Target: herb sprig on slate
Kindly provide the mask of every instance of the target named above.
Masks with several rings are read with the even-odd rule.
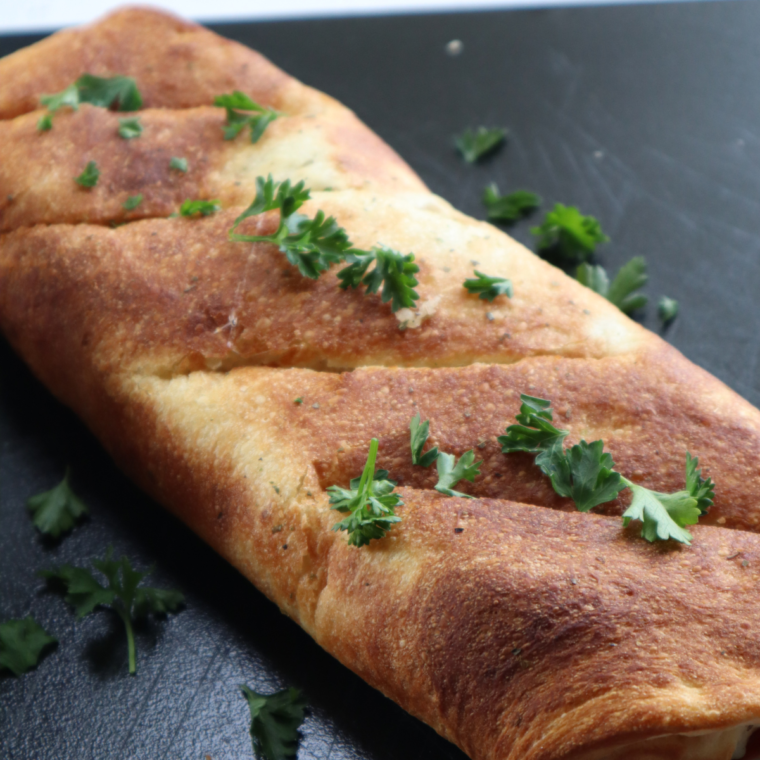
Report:
[[[238,136],[246,127],[250,128],[251,143],[256,143],[263,134],[269,124],[280,116],[278,112],[260,105],[239,90],[232,93],[217,96],[214,101],[214,105],[226,109],[226,122],[223,128],[224,140],[231,140]]]
[[[248,703],[251,716],[250,732],[254,751],[257,757],[266,760],[285,760],[296,757],[300,738],[299,729],[303,722],[306,705],[306,700],[298,689],[292,687],[269,695],[259,694],[245,685],[241,685],[241,689]]]
[[[389,473],[385,470],[374,471],[378,448],[378,440],[373,438],[370,443],[368,458],[361,476],[351,480],[349,490],[334,485],[327,488],[330,498],[330,508],[349,515],[333,526],[333,531],[347,531],[349,545],[360,547],[367,544],[372,540],[383,538],[393,525],[402,519],[395,514],[395,507],[403,504],[400,497],[393,493],[396,483],[387,479]]]
[[[177,610],[184,601],[183,595],[177,591],[140,586],[142,579],[148,574],[134,570],[126,557],[114,560],[110,546],[103,559],[93,559],[90,564],[105,577],[107,582],[104,586],[88,569],[67,564],[51,570],[43,571],[39,574],[55,584],[60,583],[65,588],[67,602],[74,607],[79,618],[89,615],[99,606],[109,608],[121,618],[125,628],[128,644],[129,674],[136,674],[136,652],[133,625],[134,621],[150,614],[163,615]]]
[[[648,277],[646,270],[646,262],[643,257],[639,256],[633,258],[619,270],[611,284],[603,267],[586,263],[580,264],[576,271],[576,279],[583,284],[601,295],[615,305],[625,314],[630,314],[637,309],[642,308],[649,302],[646,295],[634,292],[646,284]]]
[[[608,242],[609,238],[602,232],[600,224],[594,217],[582,215],[577,208],[557,203],[552,211],[548,212],[541,225],[531,228],[532,234],[538,237],[538,250],[543,251],[551,251],[563,259],[570,261],[586,261],[595,251],[598,244]]]
[[[23,619],[13,619],[0,624],[0,672],[4,669],[11,671],[14,675],[19,676],[36,666],[39,662],[45,649],[59,640],[51,635],[30,616]]]
[[[522,189],[507,195],[501,195],[496,183],[492,183],[484,189],[482,200],[486,207],[488,220],[508,224],[512,224],[527,216],[541,205],[542,199],[536,194]]]
[[[504,453],[520,451],[536,454],[535,462],[551,480],[553,488],[558,494],[573,499],[579,511],[586,512],[598,505],[614,500],[621,490],[628,488],[633,492],[633,501],[622,516],[625,527],[634,519],[642,522],[642,537],[649,541],[672,539],[689,545],[692,537],[684,527],[697,523],[713,503],[714,487],[710,478],[702,479],[697,459],[686,453],[686,489],[672,494],[663,494],[634,483],[615,471],[612,456],[603,450],[604,445],[601,440],[590,443],[583,441],[564,451],[563,440],[570,432],[554,427],[550,401],[521,394],[521,412],[516,417],[520,424],[508,426],[505,435],[498,438]]]
[[[474,163],[492,153],[506,140],[507,130],[502,128],[488,128],[481,126],[474,129],[468,128],[460,135],[455,137],[454,142],[456,148],[461,154],[465,161],[469,163]]]
[[[55,539],[59,538],[61,534],[71,530],[80,519],[89,512],[87,506],[74,493],[69,485],[70,471],[67,467],[63,480],[54,488],[31,497],[27,501],[27,509],[32,513],[34,526],[43,533]]]

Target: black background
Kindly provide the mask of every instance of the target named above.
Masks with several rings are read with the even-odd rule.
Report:
[[[260,50],[288,72],[343,101],[404,156],[430,187],[465,212],[483,218],[482,186],[495,180],[504,192],[524,187],[597,216],[612,242],[600,249],[599,260],[613,271],[634,255],[646,255],[651,278],[646,290],[652,299],[642,321],[659,332],[655,303],[662,293],[680,300],[682,312],[664,336],[755,404],[760,403],[758,306],[760,272],[760,5],[753,1],[218,25],[216,30]],[[75,417],[52,399],[4,344],[0,344],[0,620],[32,614],[61,642],[36,670],[20,678],[0,677],[0,758],[16,760],[86,760],[90,758],[216,760],[252,757],[246,704],[236,687],[242,682],[261,692],[296,684],[305,691],[310,707],[298,758],[463,759],[462,754],[337,664],[211,550],[126,481]],[[145,568],[155,564],[154,584],[180,588],[187,596],[187,609],[165,621],[143,626],[138,633],[138,676],[127,676],[126,643],[118,619],[104,611],[78,622],[60,597],[49,593],[35,575],[42,567],[101,555],[109,543]],[[91,507],[91,517],[60,543],[47,543],[36,534],[23,506],[27,497],[56,484],[70,463],[75,489]],[[452,150],[452,134],[479,124],[506,126],[512,131],[507,146],[483,165],[466,166]],[[0,55],[39,38],[0,37]],[[455,37],[465,44],[461,56],[447,56],[444,45]],[[514,228],[515,236],[530,244],[529,222]]]

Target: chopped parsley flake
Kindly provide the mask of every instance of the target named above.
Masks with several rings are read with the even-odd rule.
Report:
[[[492,277],[475,270],[475,279],[466,279],[463,284],[470,294],[479,294],[479,298],[491,302],[500,295],[505,295],[511,298],[513,294],[513,287],[510,280],[502,277]]]
[[[185,173],[188,171],[188,162],[186,158],[178,157],[172,157],[169,164],[170,168]]]
[[[495,151],[505,140],[507,135],[507,130],[502,128],[488,128],[481,126],[475,129],[468,128],[460,135],[455,137],[454,142],[455,146],[467,163],[474,163]]]
[[[512,224],[529,214],[541,205],[542,199],[536,194],[522,189],[507,195],[500,195],[498,187],[494,182],[485,188],[482,200],[487,209],[488,220],[508,224]]]
[[[552,251],[568,261],[585,261],[593,254],[598,244],[608,242],[609,238],[602,232],[599,222],[594,217],[582,215],[577,208],[557,203],[552,211],[548,212],[544,221],[541,225],[531,228],[532,234],[538,237],[538,250],[543,251]]]
[[[191,200],[187,199],[180,207],[180,215],[184,217],[191,217],[196,215],[209,216],[219,211],[221,207],[219,200]]]
[[[99,179],[100,173],[95,161],[89,161],[83,171],[75,180],[81,187],[90,188],[96,186]]]
[[[621,268],[611,284],[603,267],[586,263],[580,264],[576,271],[576,277],[578,281],[606,298],[624,313],[629,314],[647,304],[648,300],[646,295],[634,293],[646,284],[648,278],[645,259],[639,256],[632,259]]]
[[[126,201],[123,204],[123,208],[128,211],[133,210],[139,206],[143,202],[143,197],[142,193],[137,195],[128,197]]]
[[[231,140],[238,136],[246,127],[250,127],[251,142],[256,143],[263,134],[269,124],[280,116],[279,112],[261,106],[239,90],[232,93],[218,96],[214,99],[214,105],[226,109],[226,122],[223,128],[224,140]],[[241,112],[253,112],[253,115]]]
[[[133,139],[138,137],[143,133],[143,128],[139,117],[132,117],[134,118],[119,119],[118,135],[124,139]]]

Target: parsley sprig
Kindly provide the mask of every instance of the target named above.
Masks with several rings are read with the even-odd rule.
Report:
[[[428,467],[434,463],[437,459],[439,452],[437,447],[432,448],[423,454],[422,450],[429,436],[429,420],[422,422],[419,412],[410,421],[410,435],[411,457],[413,464]]]
[[[488,128],[481,126],[475,129],[467,128],[460,136],[455,136],[454,141],[455,146],[467,163],[474,163],[495,151],[504,141],[507,135],[507,130],[502,128]]]
[[[96,162],[91,160],[86,164],[85,168],[81,174],[74,179],[80,186],[88,189],[96,186],[100,176],[100,171],[97,166]]]
[[[333,526],[333,530],[349,532],[348,544],[359,547],[368,544],[371,540],[383,538],[396,522],[400,522],[401,518],[395,515],[395,506],[404,505],[400,497],[393,493],[396,483],[387,479],[388,473],[385,469],[375,472],[375,465],[378,449],[378,440],[373,438],[370,443],[368,457],[361,476],[351,480],[349,489],[333,486],[328,487],[331,509],[350,515]]]
[[[180,208],[180,215],[183,217],[192,217],[197,215],[204,216],[209,216],[218,212],[221,208],[220,201],[215,199],[213,200],[194,200],[188,199],[183,202]]]
[[[152,613],[160,616],[177,610],[184,601],[183,595],[177,591],[140,586],[142,579],[148,574],[134,570],[126,556],[116,560],[112,558],[112,548],[108,548],[104,559],[94,559],[90,562],[106,579],[108,585],[103,585],[88,569],[67,564],[40,573],[41,577],[62,585],[66,592],[66,601],[74,607],[79,619],[90,614],[99,606],[108,607],[120,617],[125,627],[128,643],[129,673],[136,673],[136,655],[133,622]]]
[[[140,110],[143,101],[134,79],[130,77],[119,76],[103,78],[88,74],[83,74],[71,85],[58,93],[40,96],[40,103],[47,107],[48,113],[38,121],[38,130],[43,131],[52,129],[52,114],[65,107],[77,111],[81,103],[87,103],[96,106],[124,112]]]
[[[474,269],[475,278],[465,280],[463,286],[471,294],[478,294],[480,299],[491,302],[500,295],[505,295],[511,298],[513,294],[513,289],[512,282],[508,279],[500,277],[489,276]]]
[[[119,119],[119,124],[118,133],[121,138],[126,139],[133,139],[142,135],[143,127],[139,117],[133,117],[131,118]]]
[[[629,314],[636,310],[645,306],[648,302],[648,296],[634,292],[644,286],[649,278],[646,272],[646,262],[643,257],[638,256],[633,258],[620,269],[611,284],[604,268],[600,266],[587,263],[580,264],[576,271],[576,279],[583,284],[606,298],[624,313]]]
[[[280,116],[278,112],[272,109],[265,108],[240,91],[234,91],[233,93],[217,96],[214,101],[214,105],[226,109],[226,122],[223,128],[224,140],[231,140],[238,136],[246,127],[250,128],[251,143],[256,143],[263,134],[269,124]]]
[[[296,756],[299,742],[299,728],[303,722],[306,705],[305,699],[300,691],[293,687],[268,695],[259,694],[245,685],[241,685],[241,689],[248,703],[251,716],[250,732],[255,756],[267,760],[285,760]]]
[[[475,455],[472,449],[463,454],[457,463],[454,455],[443,452],[439,452],[436,463],[439,479],[434,489],[445,495],[464,498],[475,498],[470,495],[459,491],[453,490],[453,486],[458,484],[462,479],[472,482],[479,473],[479,467],[483,464],[482,460],[474,464]]]
[[[13,619],[0,624],[0,672],[4,669],[9,670],[15,675],[19,676],[36,666],[41,658],[43,650],[59,640],[47,633],[30,615],[22,619]]]
[[[541,205],[542,199],[536,194],[522,189],[506,195],[501,195],[496,183],[492,183],[484,189],[482,200],[487,209],[487,216],[489,221],[496,221],[511,225],[529,214]]]
[[[63,480],[54,488],[31,497],[27,501],[27,509],[32,513],[34,526],[43,533],[55,539],[59,538],[61,534],[71,530],[80,519],[89,512],[87,506],[74,493],[69,485],[70,471],[67,467]]]
[[[556,492],[573,500],[580,511],[586,512],[599,505],[613,500],[622,489],[629,488],[634,496],[623,516],[624,527],[634,520],[642,521],[642,537],[649,541],[672,539],[689,545],[693,537],[684,527],[697,523],[713,503],[714,487],[710,478],[702,479],[697,459],[686,453],[686,489],[672,494],[663,494],[634,483],[615,471],[612,456],[604,450],[603,441],[581,442],[564,451],[563,440],[570,432],[554,427],[550,401],[521,394],[521,408],[516,420],[521,424],[508,426],[505,436],[498,437],[504,453],[520,451],[536,454],[535,462],[550,479]]]
[[[599,222],[594,217],[582,215],[577,208],[557,203],[552,211],[548,212],[543,223],[531,229],[531,233],[538,237],[538,249],[544,251],[552,251],[564,259],[571,261],[586,261],[594,252],[598,244],[608,242],[609,238],[602,232]]]

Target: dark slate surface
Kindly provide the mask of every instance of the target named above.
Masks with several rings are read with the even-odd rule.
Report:
[[[597,216],[614,242],[601,250],[600,261],[614,271],[632,255],[646,255],[652,276],[647,291],[655,301],[663,292],[681,301],[681,313],[665,337],[756,404],[760,401],[759,355],[760,223],[760,6],[757,2],[711,3],[225,25],[215,29],[259,49],[292,74],[342,100],[402,154],[432,188],[469,214],[484,216],[479,200],[483,185],[495,179],[504,191],[524,187]],[[458,751],[338,665],[212,551],[126,481],[75,417],[51,398],[3,343],[0,368],[0,620],[32,614],[61,640],[37,670],[21,678],[0,677],[0,757],[9,760],[86,760],[90,758],[212,760],[252,757],[245,704],[236,687],[243,682],[262,692],[293,684],[305,690],[310,706],[299,758],[396,760],[464,758]],[[189,602],[181,614],[138,630],[138,677],[127,676],[125,641],[115,618],[105,611],[78,622],[60,597],[47,592],[35,572],[53,563],[78,562],[103,551],[109,543],[144,567],[155,564],[154,584],[182,588]],[[75,487],[91,507],[91,517],[63,541],[51,545],[37,536],[23,507],[26,497],[55,484],[70,463]],[[510,143],[490,161],[474,168],[464,165],[451,148],[451,134],[478,123],[509,126]],[[36,38],[0,37],[0,54],[8,53]],[[465,44],[460,57],[447,56],[444,44],[457,37]],[[659,330],[654,304],[650,304],[643,322]],[[515,229],[518,238],[529,243],[528,223]]]

